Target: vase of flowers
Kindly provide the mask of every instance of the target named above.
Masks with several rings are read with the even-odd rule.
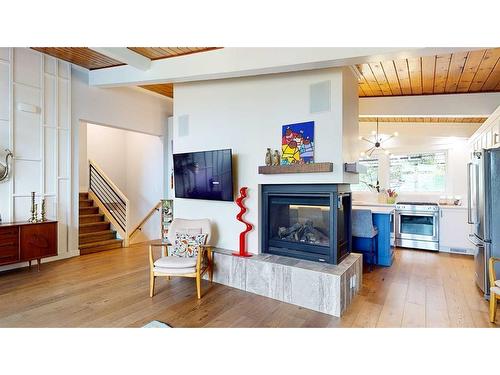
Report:
[[[390,204],[394,204],[396,203],[396,199],[398,195],[396,191],[393,189],[387,189],[386,193],[387,193],[386,203]]]

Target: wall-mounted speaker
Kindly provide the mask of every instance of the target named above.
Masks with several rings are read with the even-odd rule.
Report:
[[[326,112],[331,110],[331,80],[315,83],[310,85],[310,113]]]
[[[180,115],[182,116],[178,116],[177,127],[178,125],[177,133],[179,137],[184,137],[189,135],[189,116],[187,115]]]

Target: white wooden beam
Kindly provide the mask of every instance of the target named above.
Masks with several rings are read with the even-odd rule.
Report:
[[[125,47],[89,47],[93,50],[106,56],[116,60],[124,63],[131,67],[138,69],[142,71],[146,71],[150,69],[151,65],[151,61],[150,59],[135,52]]]
[[[166,59],[152,61],[150,70],[143,72],[128,66],[122,66],[90,71],[89,84],[96,86],[107,86],[140,85],[164,83],[173,83],[217,79],[243,77],[248,76],[335,67],[371,62],[377,62],[395,59],[425,56],[475,49],[476,48],[387,48],[368,47],[364,48],[225,48]]]
[[[488,117],[500,104],[500,92],[498,93],[481,93],[430,95],[408,96],[366,97],[359,98],[359,113],[360,117],[466,117]]]

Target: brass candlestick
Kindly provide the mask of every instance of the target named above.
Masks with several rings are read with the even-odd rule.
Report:
[[[31,208],[30,213],[31,211],[31,216],[28,220],[28,222],[36,222],[37,220],[37,216],[35,200],[35,192],[31,192]]]
[[[41,217],[40,221],[43,222],[47,221],[46,220],[46,202],[45,198],[42,198],[41,203]]]

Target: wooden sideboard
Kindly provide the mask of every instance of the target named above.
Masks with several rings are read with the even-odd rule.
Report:
[[[31,267],[31,261],[36,260],[39,268],[42,258],[56,256],[58,252],[57,245],[57,221],[44,221],[46,222],[34,223],[23,222],[13,223],[0,223],[0,265],[4,265],[28,261]]]

